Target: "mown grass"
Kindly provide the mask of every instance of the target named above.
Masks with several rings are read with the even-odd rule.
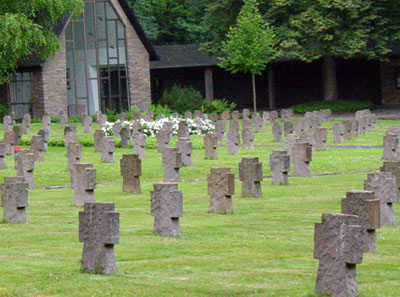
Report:
[[[340,212],[340,200],[349,189],[362,189],[366,173],[353,173],[349,172],[378,170],[381,165],[382,149],[330,149],[324,152],[314,152],[311,167],[312,173],[347,172],[347,174],[301,178],[291,177],[289,186],[272,186],[268,177],[262,182],[263,195],[262,199],[240,198],[241,184],[239,180],[235,180],[234,215],[217,215],[208,213],[207,183],[203,181],[179,182],[179,188],[184,194],[184,216],[180,219],[183,238],[164,238],[152,234],[153,219],[150,213],[150,193],[153,182],[162,179],[161,155],[154,150],[147,150],[143,161],[142,194],[136,195],[122,192],[119,171],[119,160],[123,153],[129,153],[132,149],[116,149],[114,164],[102,164],[98,153],[89,147],[84,149],[82,161],[95,164],[99,186],[95,192],[97,201],[114,202],[116,210],[120,212],[120,243],[116,246],[117,272],[112,276],[92,275],[80,272],[82,245],[78,240],[78,212],[82,209],[72,206],[73,189],[34,189],[29,192],[28,225],[0,225],[0,296],[251,296],[313,296],[318,261],[313,258],[313,239],[314,223],[320,220],[322,212]],[[382,227],[378,232],[378,253],[365,255],[363,263],[357,266],[358,283],[361,296],[400,296],[400,239],[399,235],[400,227]],[[219,160],[204,160],[203,150],[193,150],[193,168],[182,168],[181,175],[184,180],[205,179],[211,167],[231,167],[237,177],[239,159],[245,156],[258,156],[263,163],[263,175],[270,175],[268,156],[274,148],[257,148],[253,151],[241,150],[238,156],[227,156],[225,147],[219,147]],[[35,175],[37,186],[42,187],[69,184],[69,175],[66,170],[67,162],[64,148],[50,147],[43,163],[36,163]],[[373,145],[381,145],[384,129],[378,129],[362,136]],[[7,157],[8,168],[0,171],[0,178],[15,175],[12,157]],[[271,145],[269,127],[257,135],[255,141]],[[52,135],[62,134],[56,123],[52,128]],[[400,208],[395,205],[396,213],[400,217]],[[193,137],[194,141],[201,142],[201,137]],[[33,126],[32,133],[39,127]]]

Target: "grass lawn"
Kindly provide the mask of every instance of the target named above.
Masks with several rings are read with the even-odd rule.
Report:
[[[109,276],[80,273],[82,245],[78,240],[78,212],[82,209],[72,206],[73,191],[69,188],[47,189],[43,187],[69,185],[65,149],[61,147],[49,147],[49,152],[45,154],[45,162],[36,163],[35,176],[38,189],[29,190],[28,225],[11,225],[0,223],[0,297],[19,296],[246,296],[313,296],[318,261],[313,258],[313,241],[314,223],[321,220],[322,212],[340,212],[340,201],[350,189],[362,189],[368,171],[378,170],[382,163],[382,149],[332,149],[322,152],[313,152],[312,173],[343,173],[339,175],[318,175],[306,178],[290,177],[290,185],[282,186],[271,185],[269,177],[262,182],[263,198],[240,198],[241,184],[239,180],[235,181],[236,193],[233,198],[234,215],[218,215],[208,213],[209,198],[205,179],[211,167],[230,167],[237,177],[239,160],[245,156],[258,156],[263,163],[263,175],[270,175],[269,154],[276,148],[258,147],[253,151],[240,150],[239,155],[226,156],[226,147],[218,147],[218,160],[204,160],[204,150],[193,150],[193,167],[180,169],[183,182],[178,183],[184,197],[184,216],[180,219],[182,238],[164,238],[152,234],[153,218],[150,214],[150,194],[152,183],[162,179],[161,155],[154,149],[147,149],[141,178],[143,194],[137,195],[122,192],[119,164],[122,154],[130,153],[131,149],[116,149],[114,164],[101,164],[99,153],[94,153],[92,147],[84,147],[82,162],[93,163],[97,171],[98,187],[95,192],[97,202],[115,202],[116,211],[120,211],[120,243],[115,247],[118,272]],[[400,227],[383,227],[378,230],[378,254],[364,254],[363,264],[357,265],[358,285],[361,296],[400,296]],[[397,121],[378,121],[378,129],[345,143],[349,145],[381,145],[386,126],[400,125]],[[271,126],[267,126],[262,133],[256,134],[256,144],[283,144],[272,142]],[[7,169],[0,170],[0,181],[6,176],[15,176],[13,158],[7,156]],[[52,124],[51,137],[61,137],[63,133],[59,124]],[[195,147],[201,147],[202,137],[196,136],[191,138]],[[80,139],[88,139],[92,136],[84,135],[82,127],[78,125]],[[32,124],[31,133],[35,135],[42,125]],[[400,220],[400,205],[395,205],[396,214]],[[331,128],[334,122],[324,123],[324,127]],[[333,138],[331,129],[329,133],[330,145]]]

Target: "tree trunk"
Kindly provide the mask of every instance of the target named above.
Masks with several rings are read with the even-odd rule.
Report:
[[[276,103],[275,84],[275,80],[274,69],[272,65],[271,64],[268,68],[268,91],[269,105],[269,109],[271,110],[276,108]]]
[[[253,95],[253,104],[254,112],[257,112],[256,99],[256,87],[255,80],[255,76],[252,72],[251,77],[252,75],[252,79]]]
[[[334,101],[338,99],[337,86],[336,60],[332,57],[328,56],[324,56],[322,65],[323,83],[324,100],[329,101]]]

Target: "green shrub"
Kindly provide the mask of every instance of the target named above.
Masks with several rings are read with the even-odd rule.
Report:
[[[42,123],[42,119],[36,118],[32,118],[31,121],[31,123]]]
[[[307,102],[302,104],[296,105],[290,107],[294,112],[303,114],[309,111],[317,111],[330,108],[332,112],[354,112],[358,110],[366,109],[370,109],[374,106],[372,102],[364,101],[340,100],[335,101],[315,101]]]
[[[78,116],[71,116],[73,117],[69,117],[68,122],[71,123],[81,123],[82,121],[80,117]]]
[[[176,85],[173,86],[173,87],[165,91],[162,96],[158,103],[163,106],[168,106],[172,112],[177,112],[183,115],[185,111],[190,111],[192,112],[196,110],[200,110],[204,100],[200,92],[191,87],[184,87],[182,88]]]
[[[51,123],[60,123],[60,118],[58,117],[51,116]]]
[[[148,109],[152,111],[154,115],[154,118],[157,118],[159,114],[164,114],[165,116],[169,116],[172,112],[168,105],[163,105],[165,106],[158,104],[153,104],[148,106]]]
[[[116,122],[118,120],[119,116],[115,110],[106,109],[105,115],[107,116],[107,121],[112,122]]]
[[[10,113],[9,109],[4,105],[2,104],[0,104],[0,118],[2,122],[4,116],[9,115]]]
[[[233,102],[229,103],[226,99],[221,99],[223,100],[215,99],[217,100],[209,101],[204,101],[200,110],[204,113],[210,114],[213,113],[221,114],[225,111],[231,112],[231,111],[235,109],[236,105],[237,104]]]
[[[127,121],[132,121],[134,117],[134,113],[139,112],[140,112],[139,108],[135,105],[133,106],[131,106],[131,110],[130,111],[126,111],[122,113],[125,115]]]

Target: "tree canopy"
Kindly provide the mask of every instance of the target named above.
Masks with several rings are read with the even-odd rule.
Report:
[[[32,54],[40,53],[40,56],[45,59],[52,55],[59,47],[58,40],[53,31],[55,26],[59,20],[70,16],[74,13],[79,13],[82,6],[82,0],[1,0],[0,6],[0,82],[6,81],[17,65],[18,61],[28,58]]]

